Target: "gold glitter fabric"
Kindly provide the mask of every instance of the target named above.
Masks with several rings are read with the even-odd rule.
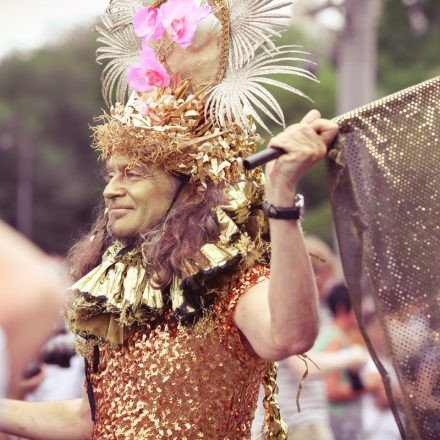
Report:
[[[339,118],[340,135],[334,148],[330,153],[329,170],[332,202],[343,267],[355,310],[377,365],[382,374],[403,437],[427,440],[440,439],[440,273],[439,266],[440,244],[440,76],[388,97]]]
[[[228,294],[217,301],[207,317],[201,319],[193,326],[186,326],[176,322],[171,314],[160,322],[133,332],[125,343],[115,348],[105,344],[90,349],[89,378],[96,405],[96,422],[94,426],[93,439],[114,439],[239,440],[250,440],[250,429],[256,405],[259,387],[268,363],[258,358],[251,357],[242,346],[239,334],[234,322],[234,311],[238,300],[249,287],[261,281],[268,276],[268,269],[263,266],[255,266],[244,274],[240,280],[232,283]],[[99,349],[99,360],[93,361],[93,352]]]

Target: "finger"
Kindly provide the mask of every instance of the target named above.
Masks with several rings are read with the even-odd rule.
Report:
[[[330,129],[326,131],[321,133],[320,137],[327,147],[328,148],[332,145],[338,133],[338,129]]]
[[[338,130],[339,127],[338,124],[332,121],[327,119],[326,119],[321,118],[317,119],[311,123],[313,129],[318,133],[319,133],[330,130]]]
[[[305,123],[308,124],[312,123],[316,120],[322,117],[319,111],[315,109],[313,109],[306,114],[301,121],[301,123]]]
[[[311,124],[313,128],[320,137],[321,139],[326,145],[328,148],[332,144],[339,131],[339,126],[334,122],[329,120],[323,119],[318,119]]]

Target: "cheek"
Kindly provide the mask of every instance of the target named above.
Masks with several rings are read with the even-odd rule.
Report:
[[[171,201],[163,196],[158,196],[153,198],[149,205],[145,207],[145,220],[150,222],[154,222],[159,220],[165,215],[169,208]]]
[[[136,221],[142,222],[143,226],[151,226],[151,223],[157,221],[165,215],[169,208],[175,193],[176,182],[167,175],[161,175],[149,180],[144,180],[134,183],[130,188],[129,195],[133,201],[136,207]]]
[[[152,222],[156,221],[162,218],[169,209],[173,196],[167,192],[156,188],[154,191],[148,191],[148,193],[143,194],[143,197],[139,197],[138,199],[137,220],[146,226],[150,226]]]

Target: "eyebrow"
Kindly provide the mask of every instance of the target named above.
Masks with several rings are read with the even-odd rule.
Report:
[[[108,161],[105,166],[106,171],[110,171],[115,169],[116,168],[120,171],[122,172],[126,170],[129,166],[130,165],[129,162],[122,163],[117,165],[117,167],[113,166]]]
[[[150,169],[144,166],[137,165],[131,166],[132,164],[129,162],[124,162],[120,164],[116,166],[118,167],[112,166],[108,161],[105,166],[105,170],[107,173],[115,169],[116,168],[122,173],[127,172],[127,170],[135,170],[141,172],[146,175],[148,175],[152,174]]]

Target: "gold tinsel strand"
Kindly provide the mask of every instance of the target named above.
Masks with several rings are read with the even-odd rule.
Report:
[[[260,437],[264,436],[264,440],[288,440],[288,428],[285,422],[282,420],[279,405],[277,400],[278,390],[278,386],[276,381],[278,366],[276,363],[270,363],[268,366],[263,379],[263,383],[265,394],[263,401],[263,404],[265,411],[264,423]],[[267,432],[264,431],[267,426]]]

